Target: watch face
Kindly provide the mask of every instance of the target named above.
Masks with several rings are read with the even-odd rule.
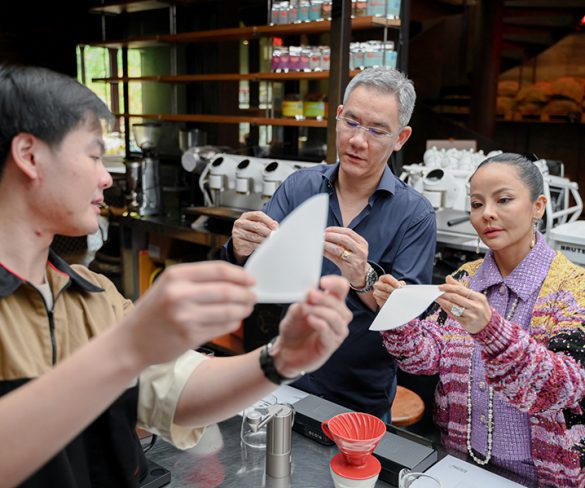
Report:
[[[378,276],[376,272],[373,268],[374,267],[370,267],[367,274],[366,281],[367,286],[373,286],[377,280]]]
[[[372,290],[373,286],[377,280],[378,276],[374,268],[370,266],[366,274],[366,282],[364,288],[358,289],[350,285],[352,289],[358,293],[366,293]]]

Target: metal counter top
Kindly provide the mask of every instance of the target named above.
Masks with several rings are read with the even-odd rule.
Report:
[[[337,446],[329,447],[323,446],[295,432],[292,438],[292,473],[290,479],[277,480],[273,479],[266,480],[265,469],[265,449],[248,448],[240,442],[241,417],[237,416],[210,427],[198,445],[191,449],[182,451],[159,439],[147,456],[155,462],[171,471],[171,482],[168,486],[172,488],[263,488],[333,488],[333,482],[329,470],[329,461],[338,451]],[[386,488],[392,486],[378,479],[375,488]]]
[[[122,225],[135,228],[143,232],[151,232],[163,234],[169,238],[182,240],[214,248],[221,247],[230,236],[215,233],[207,229],[199,227],[193,228],[185,220],[173,219],[166,216],[155,216],[138,218],[124,217],[120,219]],[[441,209],[436,212],[437,232],[437,242],[452,248],[470,251],[474,251],[476,247],[468,244],[471,240],[477,239],[477,235],[469,220],[449,226],[448,222],[470,215],[466,212],[452,209]],[[235,220],[237,212],[232,209],[220,209],[209,208],[210,215],[215,215],[221,210],[225,213],[231,211],[233,215],[222,218]]]

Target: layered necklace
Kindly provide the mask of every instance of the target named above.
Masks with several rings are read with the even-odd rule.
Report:
[[[490,385],[488,389],[488,406],[487,429],[487,451],[484,459],[480,459],[474,454],[471,441],[472,421],[472,393],[473,371],[473,352],[470,357],[468,370],[469,376],[467,395],[467,430],[466,434],[467,448],[468,453],[477,464],[482,465],[488,464],[492,455],[493,433],[494,426],[493,419],[493,387]],[[508,313],[505,317],[506,321],[510,321],[514,315],[520,299],[517,295]]]

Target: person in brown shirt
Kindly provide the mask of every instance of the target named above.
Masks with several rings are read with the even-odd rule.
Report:
[[[113,183],[103,164],[104,145],[101,121],[112,117],[103,102],[87,88],[68,77],[41,68],[0,66],[0,320],[0,438],[11,442],[0,442],[0,486],[53,487],[138,486],[138,475],[143,461],[134,430],[137,424],[166,437],[180,447],[188,447],[198,440],[204,426],[231,416],[275,389],[278,384],[320,367],[345,338],[351,315],[344,302],[349,286],[341,277],[323,277],[319,289],[310,290],[305,301],[292,306],[280,325],[279,334],[272,344],[238,357],[205,359],[191,350],[215,337],[234,331],[254,307],[253,279],[244,269],[222,262],[180,264],[167,269],[135,306],[119,294],[110,281],[82,266],[69,266],[48,249],[55,235],[79,236],[96,232],[103,191]]]

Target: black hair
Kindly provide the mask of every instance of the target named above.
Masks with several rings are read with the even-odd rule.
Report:
[[[28,133],[44,141],[52,147],[58,146],[69,132],[84,122],[95,118],[96,122],[103,119],[111,121],[113,117],[110,111],[103,101],[89,89],[72,78],[41,67],[0,65],[0,176],[1,176],[8,156],[13,138],[20,133]]]
[[[526,157],[515,153],[504,153],[487,158],[480,163],[471,177],[470,181],[481,167],[494,163],[505,164],[516,168],[520,179],[529,189],[532,202],[536,201],[538,197],[544,193],[544,183],[542,175],[540,171],[534,162]]]

